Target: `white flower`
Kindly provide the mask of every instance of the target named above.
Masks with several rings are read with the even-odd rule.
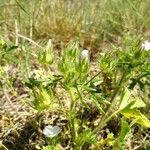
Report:
[[[150,42],[147,40],[143,42],[141,46],[141,48],[147,51],[149,51],[150,49]]]
[[[89,59],[89,51],[85,49],[85,50],[82,51],[80,56],[82,60],[83,59]]]
[[[53,126],[49,125],[45,127],[43,131],[43,134],[47,137],[51,137],[51,138],[58,135],[61,131],[61,128],[58,126]]]

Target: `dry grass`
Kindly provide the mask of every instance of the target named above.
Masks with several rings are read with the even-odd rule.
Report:
[[[20,1],[6,1],[1,2],[0,9],[1,7],[1,13],[0,17],[1,21],[1,29],[3,34],[12,40],[12,37],[9,37],[9,32],[15,32],[16,28],[20,34],[35,40],[40,40],[52,38],[59,46],[61,42],[67,42],[71,40],[79,40],[82,46],[87,48],[91,48],[93,51],[101,49],[102,43],[119,42],[121,37],[124,33],[129,32],[138,35],[149,36],[150,32],[149,30],[150,26],[150,10],[149,8],[150,4],[149,0],[142,1],[138,0],[134,1],[130,0],[125,1],[123,0],[103,0],[105,1],[97,0],[92,1],[88,0],[52,0],[44,1],[46,0],[37,1],[35,0],[31,1],[27,0],[26,2],[22,0]],[[21,40],[18,41],[21,42]]]
[[[149,38],[150,36],[150,1],[148,0],[141,1],[141,0],[76,0],[18,0],[1,0],[0,5],[1,14],[0,15],[0,35],[9,43],[14,43],[19,46],[16,52],[7,55],[6,58],[2,58],[0,63],[2,67],[7,67],[5,73],[0,78],[0,84],[5,85],[6,83],[6,87],[0,89],[0,149],[1,147],[1,141],[10,149],[34,149],[38,146],[42,146],[46,144],[45,139],[42,134],[43,124],[43,120],[54,120],[60,115],[56,111],[51,114],[46,113],[40,116],[37,115],[27,102],[32,99],[30,91],[24,85],[24,83],[27,78],[27,74],[28,70],[40,70],[44,69],[36,62],[37,58],[37,54],[45,45],[48,39],[52,39],[54,42],[54,46],[56,50],[61,50],[65,44],[71,41],[80,41],[80,47],[90,49],[94,54],[98,51],[104,51],[113,43],[120,45],[122,38],[127,32],[131,34]],[[127,144],[127,149],[137,150],[145,146],[149,145],[150,135],[149,131],[145,131],[137,127],[137,130],[133,131],[135,139],[129,137]],[[113,131],[115,130],[114,122],[101,131],[105,136],[107,128]],[[94,61],[91,68],[91,74],[97,74],[97,65]],[[88,117],[94,118],[93,116],[96,114],[90,114]],[[59,117],[59,121],[61,122],[63,119]],[[60,99],[67,99],[60,96]],[[55,52],[58,57],[59,53]],[[93,54],[93,61],[95,56]],[[52,68],[51,68],[54,72],[56,71]]]

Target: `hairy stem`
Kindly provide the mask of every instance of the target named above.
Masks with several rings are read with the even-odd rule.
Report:
[[[102,116],[102,118],[99,123],[97,127],[95,128],[94,132],[96,132],[100,129],[104,127],[104,126],[108,121],[112,119],[112,117],[114,117],[118,112],[119,111],[115,111],[112,115],[111,114],[109,118],[108,115],[114,103],[116,95],[117,95],[120,89],[126,75],[126,72],[124,72],[115,90],[114,91],[114,92],[110,100],[110,104],[107,108],[104,116]]]

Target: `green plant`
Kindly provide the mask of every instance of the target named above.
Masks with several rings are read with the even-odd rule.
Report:
[[[145,128],[150,128],[150,122],[142,112],[142,107],[145,107],[149,104],[144,102],[140,96],[134,93],[134,88],[145,93],[148,97],[147,89],[143,90],[147,86],[149,71],[148,62],[149,51],[140,48],[140,40],[134,40],[127,36],[123,49],[115,47],[113,50],[100,56],[99,60],[100,72],[94,76],[89,75],[90,62],[88,54],[88,50],[81,51],[79,48],[78,43],[69,44],[64,50],[62,55],[59,60],[53,63],[57,63],[58,74],[54,74],[46,69],[46,76],[42,76],[38,79],[30,78],[26,84],[32,91],[34,100],[31,105],[40,113],[47,111],[49,112],[53,111],[57,111],[69,122],[66,124],[69,137],[63,130],[58,136],[59,138],[54,145],[61,144],[61,141],[67,137],[69,146],[75,149],[89,148],[94,145],[99,148],[98,144],[105,146],[102,141],[99,143],[97,138],[99,133],[107,124],[109,122],[117,116],[119,120],[121,120],[121,131],[116,141],[113,138],[112,133],[110,133],[104,143],[108,143],[108,146],[114,146],[114,149],[121,141],[120,149],[125,143],[125,138],[131,127],[129,127],[127,122],[121,119],[120,114],[121,115],[132,121],[132,125],[137,123]],[[135,85],[133,87],[132,84],[133,78],[137,76],[142,76],[144,74],[144,85],[142,89]],[[97,112],[96,117],[92,116],[93,111],[90,107],[94,107]],[[93,126],[94,122],[98,116],[97,126]],[[64,100],[60,98],[60,94],[66,96]],[[53,64],[46,64],[52,66]]]

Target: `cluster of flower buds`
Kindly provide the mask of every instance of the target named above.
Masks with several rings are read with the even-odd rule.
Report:
[[[48,91],[41,86],[39,87],[35,87],[33,90],[34,98],[35,98],[33,102],[33,106],[36,110],[41,111],[42,111],[50,107],[51,106],[52,98],[52,93],[49,92],[48,94]]]
[[[69,48],[65,49],[64,54],[62,57],[62,58],[58,65],[59,70],[62,72],[65,78],[65,81],[68,83],[72,83],[70,84],[74,83],[75,80],[82,76],[83,78],[88,73],[90,65],[90,59],[89,50],[84,49],[84,50],[80,52],[79,50],[78,43],[73,43],[75,44],[72,44]]]
[[[48,43],[46,49],[44,49],[44,51],[39,54],[39,59],[40,63],[45,64],[49,64],[49,65],[53,63],[54,57],[52,51],[53,51],[53,47],[51,39],[48,41]]]
[[[68,46],[68,50],[69,56],[73,57],[74,58],[78,57],[77,56],[78,45],[80,45],[76,42],[72,44],[73,45]]]

